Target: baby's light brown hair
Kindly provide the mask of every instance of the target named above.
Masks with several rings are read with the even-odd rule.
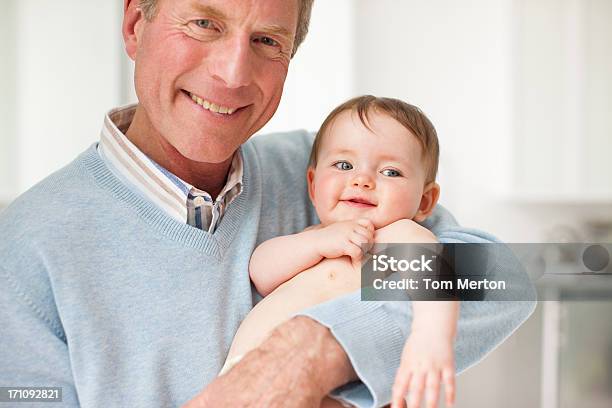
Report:
[[[372,111],[381,114],[385,114],[394,119],[411,132],[418,140],[422,149],[422,157],[426,172],[426,183],[435,181],[437,173],[439,157],[439,145],[436,131],[432,123],[418,107],[397,99],[391,98],[377,97],[370,95],[363,95],[351,99],[336,107],[325,119],[316,135],[309,160],[309,167],[317,167],[318,153],[325,135],[339,114],[345,111],[357,112],[358,116],[366,128],[371,129],[368,123],[369,115]]]

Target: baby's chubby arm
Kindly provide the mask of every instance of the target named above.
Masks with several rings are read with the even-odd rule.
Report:
[[[455,301],[412,301],[413,319],[410,335],[404,347],[393,387],[392,408],[399,408],[404,406],[403,402],[405,395],[409,394],[408,408],[420,407],[424,395],[426,408],[436,408],[442,383],[444,387],[445,401],[447,407],[451,407],[454,403],[455,395],[455,367],[453,349],[459,311],[459,303]]]
[[[374,243],[438,243],[436,236],[431,231],[412,220],[408,219],[401,219],[375,231]]]
[[[412,301],[413,317],[409,339],[405,345],[393,389],[393,407],[401,407],[406,393],[410,391],[409,408],[420,406],[421,397],[426,394],[426,407],[436,406],[441,382],[445,385],[446,405],[451,406],[454,402],[454,369],[453,343],[456,334],[459,309],[458,301]],[[376,231],[375,243],[438,243],[437,239],[431,231],[411,220],[402,219]]]
[[[317,264],[322,258],[319,247],[318,229],[308,229],[299,233],[290,235],[276,237],[264,242],[256,248],[251,257],[249,264],[249,271],[250,277],[256,288],[262,296],[266,296],[277,287],[302,271]]]
[[[362,246],[372,245],[374,238],[374,224],[365,218],[354,221],[346,221],[334,223],[326,226],[319,226],[308,228],[300,233],[273,238],[259,245],[251,256],[249,267],[250,278],[261,295],[266,296],[283,283],[289,280],[299,273],[317,264],[324,258],[337,258],[343,256],[349,256],[354,260],[360,259],[362,255]]]

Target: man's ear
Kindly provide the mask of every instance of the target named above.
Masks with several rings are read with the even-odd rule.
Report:
[[[440,193],[440,189],[439,185],[435,182],[431,182],[425,186],[420,203],[419,208],[416,214],[413,218],[413,221],[420,222],[424,221],[427,217],[431,215],[439,198]]]
[[[144,22],[144,16],[139,6],[139,0],[124,0],[124,16],[122,28],[122,32],[124,40],[126,52],[131,59],[135,61],[138,43],[141,34],[142,23]]]
[[[311,202],[315,203],[314,202],[314,193],[315,195],[314,186],[314,179],[315,171],[314,167],[310,166],[307,171],[307,177],[308,191]]]

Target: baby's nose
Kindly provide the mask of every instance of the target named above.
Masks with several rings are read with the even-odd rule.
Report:
[[[366,189],[370,189],[374,188],[374,182],[373,178],[365,174],[359,174],[352,180],[352,184],[354,187],[358,187]]]

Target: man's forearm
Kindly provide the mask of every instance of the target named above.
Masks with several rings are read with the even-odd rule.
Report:
[[[313,386],[317,388],[323,397],[334,389],[349,382],[356,380],[357,376],[351,365],[347,355],[328,328],[308,317],[302,316],[296,316],[273,331],[271,335],[260,347],[261,352],[276,355],[283,353],[290,353],[295,357],[294,368],[309,376],[313,382]]]
[[[195,397],[184,405],[183,408],[205,408],[223,406],[263,406],[273,408],[292,408],[317,407],[328,393],[337,387],[356,379],[356,374],[350,364],[346,354],[327,328],[307,317],[295,317],[276,328],[268,338],[257,348],[248,353],[227,373],[217,378]]]

